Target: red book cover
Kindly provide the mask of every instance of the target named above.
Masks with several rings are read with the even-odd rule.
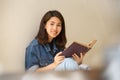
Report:
[[[80,53],[85,53],[89,51],[96,42],[96,40],[93,40],[92,42],[87,45],[75,42],[74,42],[67,48],[63,51],[63,55],[66,57],[72,57],[72,56],[75,52],[79,57],[80,55]]]

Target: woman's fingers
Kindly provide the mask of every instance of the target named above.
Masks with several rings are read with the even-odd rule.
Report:
[[[81,64],[84,56],[83,52],[82,54],[81,52],[79,57],[78,55],[74,53],[72,56],[75,61],[79,64]]]
[[[54,59],[54,61],[58,64],[62,62],[63,62],[63,61],[65,57],[65,56],[60,55],[62,54],[62,52],[58,52],[60,53],[57,53]]]
[[[83,58],[83,54],[81,53],[80,52],[80,57]]]
[[[75,53],[71,56],[76,59],[80,57]]]
[[[62,52],[60,52],[55,55],[58,56],[62,54]]]
[[[85,55],[85,53],[80,53],[81,58],[83,58]]]

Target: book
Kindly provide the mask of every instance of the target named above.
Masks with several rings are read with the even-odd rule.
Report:
[[[92,41],[87,45],[82,43],[74,42],[67,48],[62,52],[62,56],[63,55],[66,57],[72,57],[72,56],[75,52],[80,58],[80,53],[86,54],[93,46],[96,42],[98,40],[94,40]]]

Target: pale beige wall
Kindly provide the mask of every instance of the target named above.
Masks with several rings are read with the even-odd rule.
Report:
[[[23,72],[24,70],[24,66],[25,48],[34,37],[38,31],[41,18],[44,14],[46,11],[56,9],[60,11],[63,15],[65,19],[66,23],[67,38],[68,40],[67,47],[72,41],[76,41],[86,43],[94,39],[97,39],[98,41],[97,43],[91,51],[86,55],[83,63],[87,63],[91,66],[100,67],[102,62],[101,58],[101,54],[102,44],[103,44],[105,39],[115,33],[119,31],[119,27],[120,15],[119,17],[120,11],[119,0],[0,0],[0,63],[3,67],[3,72]]]

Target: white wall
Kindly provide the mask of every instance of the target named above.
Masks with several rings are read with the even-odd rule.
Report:
[[[66,23],[66,27],[68,43],[66,44],[69,45],[72,41],[76,41],[86,43],[94,39],[97,39],[98,41],[97,43],[91,51],[86,55],[83,63],[87,63],[91,66],[97,67],[101,66],[102,62],[101,55],[102,44],[104,44],[104,40],[108,37],[119,31],[120,11],[120,1],[118,0],[0,0],[0,63],[3,67],[3,71],[4,73],[11,72],[23,72],[24,70],[24,65],[25,49],[29,42],[34,38],[38,31],[41,18],[44,14],[46,11],[55,9],[60,11],[63,15],[65,19]]]

